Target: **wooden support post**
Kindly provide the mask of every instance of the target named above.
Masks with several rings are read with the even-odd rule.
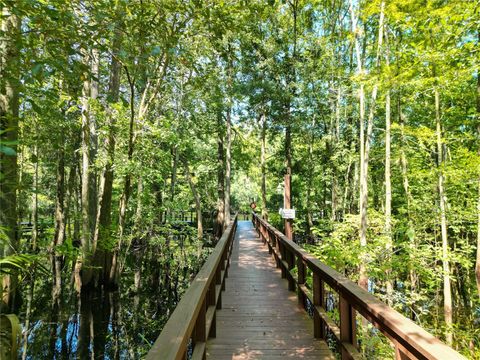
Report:
[[[314,272],[313,275],[313,298],[314,306],[321,307],[323,308],[325,305],[325,292],[324,283],[318,274]],[[323,321],[319,315],[317,311],[314,311],[314,338],[325,338],[325,326]]]
[[[218,299],[216,304],[216,308],[219,309],[223,308],[222,307],[222,295],[221,293],[223,289],[224,291],[224,286],[222,285],[221,268],[222,267],[218,266],[215,275],[215,289],[217,285],[221,285],[220,292],[220,294],[218,294]]]
[[[213,316],[211,327],[210,326],[210,331],[208,335],[209,338],[216,338],[216,310]]]
[[[213,279],[210,284],[207,294],[207,311],[210,306],[216,306],[216,283],[215,279]],[[210,328],[210,333],[209,331],[208,337],[216,337],[216,312],[215,310]]]
[[[395,344],[395,359],[398,360],[408,360],[412,359],[407,355],[407,353],[400,344],[396,343]]]
[[[201,308],[196,321],[194,330],[193,335],[193,340],[194,344],[201,343],[205,343],[207,339],[206,328],[206,300],[204,300],[202,304]],[[206,359],[206,355],[205,350],[203,354],[203,359]]]
[[[298,295],[298,300],[299,304],[303,307],[305,307],[305,303],[306,299],[302,289],[300,285],[304,285],[306,280],[306,266],[303,260],[300,256],[297,256],[297,281],[298,287],[297,291]]]
[[[284,244],[279,243],[280,261],[281,262],[285,260],[285,249],[283,245]],[[281,271],[281,278],[286,278],[286,271],[285,267],[282,262],[280,267]]]
[[[291,270],[295,267],[295,256],[293,252],[289,249],[287,248],[285,249],[286,253],[286,259],[288,266],[287,277],[289,286],[288,287],[289,291],[295,291],[295,282],[293,276],[290,271]]]
[[[349,344],[356,348],[357,347],[356,340],[356,313],[352,306],[348,302],[340,293],[339,296],[339,302],[340,324],[340,336],[342,360],[347,359],[351,359],[352,357],[347,349],[346,345],[348,346]]]

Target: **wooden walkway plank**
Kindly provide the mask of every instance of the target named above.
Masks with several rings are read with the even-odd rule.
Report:
[[[335,359],[325,341],[313,337],[313,323],[304,310],[299,307],[296,293],[288,291],[288,282],[280,277],[280,273],[266,247],[262,243],[250,221],[239,221],[230,263],[229,276],[226,280],[226,290],[222,295],[222,309],[217,311],[216,338],[209,339],[207,343],[207,358],[214,360],[291,359]]]

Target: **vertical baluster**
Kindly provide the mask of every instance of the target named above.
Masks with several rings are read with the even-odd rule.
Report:
[[[395,342],[395,359],[398,360],[410,360],[410,358],[404,350],[403,346]]]
[[[350,344],[356,347],[356,313],[352,306],[348,302],[340,292],[339,297],[340,329],[340,340],[342,344],[341,346],[342,359],[350,359],[351,357],[345,346],[343,344]]]
[[[194,344],[196,344],[202,342],[206,342],[206,303],[205,299],[204,299],[199,313],[196,321],[195,326],[193,333],[193,340]],[[202,357],[202,358],[206,360],[206,355],[205,350]]]
[[[315,307],[325,307],[325,292],[324,283],[320,276],[315,272],[313,274],[313,302]],[[314,314],[314,338],[325,338],[325,326],[323,321],[318,313],[317,309],[315,309]]]
[[[297,276],[298,290],[297,288],[298,296],[298,300],[299,304],[303,307],[305,307],[305,302],[306,300],[305,295],[302,290],[300,285],[304,285],[306,281],[306,266],[301,256],[297,256]]]
[[[281,273],[281,278],[286,278],[286,270],[284,265],[282,261],[285,260],[285,249],[283,243],[279,242],[278,245],[279,245],[279,249],[281,266],[280,265]]]
[[[224,251],[221,257],[221,259],[220,265],[222,271],[223,269],[224,273],[224,277],[225,279],[228,275],[228,271],[225,265],[226,265],[226,251]],[[226,290],[225,289],[225,281],[222,281],[221,286],[222,291]]]
[[[268,229],[267,231],[268,243],[268,248],[269,254],[272,254],[273,252],[273,243],[272,238],[273,238],[271,233]]]
[[[215,279],[212,279],[211,284],[210,282],[209,289],[207,295],[207,311],[210,306],[216,306],[216,283]],[[216,337],[216,310],[213,316],[212,322],[208,336],[209,337]]]
[[[286,247],[285,248],[286,254],[286,259],[288,266],[288,272],[287,276],[288,280],[288,287],[289,291],[295,291],[295,282],[293,278],[293,276],[290,271],[294,268],[295,264],[295,256],[293,252],[293,251]]]

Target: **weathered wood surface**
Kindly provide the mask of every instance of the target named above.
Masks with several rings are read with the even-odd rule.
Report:
[[[216,338],[210,338],[207,343],[207,358],[216,360],[271,359],[335,359],[323,340],[315,339],[313,332],[313,323],[303,309],[299,306],[296,293],[288,291],[288,282],[280,277],[280,270],[276,268],[275,263],[267,248],[259,238],[250,221],[239,221],[235,238],[226,288],[222,298],[222,309],[217,311]]]
[[[324,264],[303,249],[257,215],[253,213],[253,221],[263,240],[268,246],[269,250],[274,256],[284,278],[288,280],[290,291],[297,289],[299,303],[303,303],[307,297],[314,306],[314,337],[323,338],[326,326],[336,338],[340,348],[342,359],[361,359],[362,357],[358,349],[356,330],[358,320],[356,314],[358,312],[389,338],[395,350],[395,358],[401,360],[411,359],[432,360],[465,360],[463,356],[405,317],[333,269]],[[338,325],[329,317],[326,311],[325,285],[329,285],[331,289],[337,292],[339,297],[338,311],[340,320]],[[307,269],[313,274],[313,289],[309,290],[305,282],[305,276]],[[297,276],[290,271],[297,265]]]
[[[216,330],[216,309],[221,307],[221,296],[228,270],[229,263],[232,250],[233,236],[236,230],[237,216],[232,220],[214,249],[192,282],[175,309],[159,336],[156,340],[146,357],[147,360],[175,360],[186,359],[188,352],[193,350],[191,360],[205,359],[206,340],[210,336],[215,336]]]

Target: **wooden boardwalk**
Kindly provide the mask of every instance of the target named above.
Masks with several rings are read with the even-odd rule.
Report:
[[[250,221],[239,221],[231,258],[231,263],[226,281],[226,290],[222,295],[222,309],[217,311],[216,338],[210,338],[207,343],[207,358],[220,360],[269,359],[335,359],[324,341],[313,337],[313,322],[298,304],[296,293],[288,291],[288,285],[286,279],[281,279],[280,270],[275,267],[275,263],[266,246],[262,243]]]

